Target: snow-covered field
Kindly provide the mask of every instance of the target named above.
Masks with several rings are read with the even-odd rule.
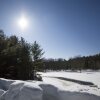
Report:
[[[53,72],[39,73],[42,74],[43,80],[45,82],[53,85],[60,88],[60,90],[64,91],[66,93],[64,93],[65,95],[63,97],[67,98],[67,96],[65,96],[67,93],[68,91],[74,95],[74,93],[79,94],[77,93],[82,93],[82,95],[87,94],[92,95],[90,96],[97,95],[95,96],[100,96],[100,71],[95,71],[97,72],[93,71],[84,71],[80,73],[81,72],[67,72],[62,71],[58,72]],[[78,100],[82,99],[80,100],[88,100],[88,97],[84,96],[82,98],[78,99]],[[80,85],[80,81],[81,81],[87,84],[88,85],[81,84]],[[89,85],[87,83],[89,82],[93,84],[94,85]],[[67,81],[67,79],[72,79],[72,81]],[[77,81],[77,82],[74,82],[73,83],[73,79]],[[58,79],[60,78],[65,78],[63,79]],[[74,99],[69,99],[72,100],[76,100]],[[63,99],[66,100],[68,99]],[[78,84],[78,80],[79,82]],[[95,100],[94,98],[93,100]]]
[[[44,82],[52,84],[56,86],[61,87],[61,89],[69,91],[85,92],[87,93],[94,94],[100,96],[100,73],[99,71],[97,72],[92,71],[88,72],[81,72],[83,73],[75,72],[65,72],[61,71],[63,72],[53,72],[41,73],[43,77]],[[74,80],[73,79],[78,81],[82,81],[86,83],[89,82],[94,84],[95,85],[90,85],[86,84],[88,85],[84,85],[74,82],[70,81],[70,82],[65,80],[57,79],[57,77],[60,78],[58,77],[62,78],[62,77],[66,79],[70,79]]]
[[[100,72],[81,72],[83,73],[75,72],[65,72],[61,71],[59,72],[51,72],[41,73],[41,74],[43,78],[43,82],[36,81],[32,81],[28,80],[29,81],[10,80],[5,79],[1,78],[0,81],[0,100],[100,100]],[[91,85],[89,84],[80,84],[80,81],[87,83],[89,82],[94,84]],[[71,79],[69,82],[68,79]],[[73,80],[74,78],[74,82]]]
[[[52,72],[42,73],[42,76],[46,76],[59,77],[69,78],[72,79],[84,81],[87,82],[85,81],[90,82],[91,82],[98,86],[99,88],[100,86],[100,71],[96,72],[92,71],[85,72],[87,71],[81,73],[77,72],[65,72],[61,71],[63,72]]]

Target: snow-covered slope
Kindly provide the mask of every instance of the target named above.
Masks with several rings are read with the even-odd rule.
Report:
[[[58,91],[59,89],[53,85],[44,83],[45,82],[33,81],[26,81],[14,80],[16,81],[1,78],[0,81],[0,100],[60,100],[59,97],[59,93]]]
[[[11,81],[13,80],[0,79],[0,82],[5,81],[3,87],[3,88],[7,86],[8,86],[8,90],[6,90],[3,92],[2,93],[1,98],[0,96],[0,100],[42,100],[42,90],[37,84],[29,82],[20,81],[16,80],[18,81],[12,81],[14,82]],[[13,83],[11,84],[9,84],[9,81],[11,83],[11,82]]]
[[[92,75],[93,78],[97,75],[100,75],[99,73],[93,73],[93,76],[92,73],[81,73],[59,72],[51,72],[47,73],[42,73],[43,78],[43,82],[35,81],[25,81],[13,80],[9,80],[1,78],[0,81],[0,100],[100,100],[100,90],[98,86],[100,86],[99,81],[97,84],[95,80],[99,79],[99,76],[96,77],[98,79],[94,79],[92,81],[92,82],[96,83],[97,87],[92,87],[88,85],[83,85],[73,82],[68,81],[55,78],[47,77],[50,76],[61,77],[73,78],[78,80],[87,81],[86,78],[87,80]],[[87,78],[83,77],[84,75],[88,77]],[[92,78],[89,79],[88,81],[90,81],[90,83]],[[78,77],[79,77],[81,78],[79,79]],[[77,75],[81,75],[79,76]]]

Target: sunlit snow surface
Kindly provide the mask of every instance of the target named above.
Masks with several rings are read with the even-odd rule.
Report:
[[[71,91],[84,92],[94,94],[100,96],[100,74],[99,70],[98,72],[90,71],[88,72],[84,72],[84,71],[80,73],[78,72],[67,72],[61,71],[59,72],[51,72],[41,73],[43,77],[43,81],[47,83],[49,83],[59,87],[61,89]],[[91,82],[95,85],[91,86],[93,85],[83,85],[72,82],[66,81],[67,80],[62,80],[55,78],[50,78],[52,77],[62,77],[71,79],[80,80],[86,82]]]
[[[43,82],[29,80],[25,81],[15,80],[11,80],[0,78],[0,100],[100,100],[100,72],[81,72],[83,73],[75,72],[67,72],[62,71],[58,72],[53,72],[39,73],[41,74],[43,78]],[[58,79],[57,77],[62,77],[76,80],[80,80],[86,82],[91,82],[95,84],[93,85],[83,85],[78,83],[65,80]]]

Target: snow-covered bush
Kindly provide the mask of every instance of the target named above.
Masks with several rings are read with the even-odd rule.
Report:
[[[15,81],[13,80],[11,80],[0,78],[0,89],[2,89],[6,91],[6,89],[7,91],[10,85],[11,84]]]
[[[32,83],[20,81],[15,81],[17,82],[12,83],[6,93],[5,93],[1,96],[1,100],[42,100],[42,89],[38,86]]]
[[[39,85],[43,90],[43,100],[59,100],[58,90],[59,89],[54,86],[49,84],[40,83],[42,84],[39,84]]]
[[[42,96],[43,94],[42,90],[38,85],[31,83],[25,83],[21,89],[20,96],[19,94],[19,99],[17,100],[42,100]]]

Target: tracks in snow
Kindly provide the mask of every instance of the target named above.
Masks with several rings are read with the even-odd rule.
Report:
[[[81,85],[87,85],[93,87],[97,87],[94,83],[90,82],[84,81],[73,79],[61,77],[57,77],[45,76],[46,77],[50,78],[54,78],[66,81],[77,83]]]

